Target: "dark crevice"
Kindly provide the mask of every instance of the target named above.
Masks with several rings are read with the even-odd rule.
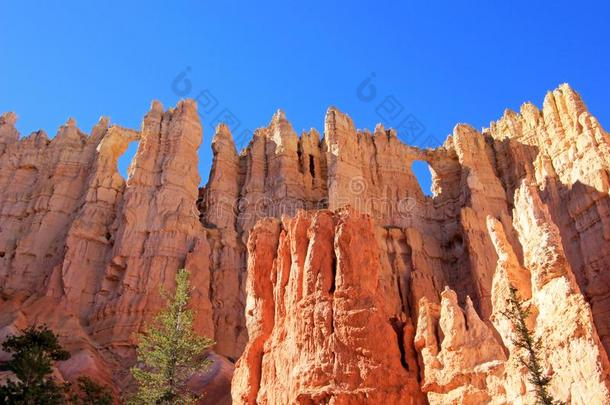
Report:
[[[378,150],[376,142],[373,142],[374,149],[374,153],[373,153],[369,162],[369,169],[371,172],[371,182],[373,186],[376,186],[376,181],[379,177],[379,166],[377,160]]]
[[[334,294],[336,286],[335,280],[336,276],[336,272],[337,260],[335,255],[333,254],[332,258],[331,271],[332,269],[331,285],[329,291],[330,294]]]
[[[144,242],[142,243],[141,248],[140,255],[143,256],[144,256],[147,243],[151,232],[150,231],[146,231],[145,234]]]
[[[408,293],[409,289],[410,273],[412,272],[413,266],[411,258],[411,249],[406,240],[402,239],[397,242],[408,252],[405,254],[398,253],[396,249],[392,249],[388,246],[388,254],[393,274],[395,278],[396,286],[402,306],[402,310],[407,314],[411,314],[409,298],[409,294]],[[399,260],[406,267],[406,271],[401,271],[398,264]],[[388,245],[392,243],[389,239]],[[388,232],[392,228],[387,228]]]
[[[207,205],[206,196],[207,188],[204,186],[198,188],[198,197],[196,201],[196,206],[198,210],[199,214],[199,220],[202,224],[206,225],[205,215],[207,211]]]
[[[405,370],[409,371],[409,367],[406,358],[406,352],[404,344],[404,329],[405,323],[397,318],[393,317],[389,319],[392,326],[397,337],[398,345],[400,352],[400,356],[401,354],[400,360],[402,365]]]
[[[329,290],[330,298],[329,296],[330,302],[330,334],[332,335],[335,330],[334,307],[334,299],[333,295],[335,291],[336,287],[336,282],[335,282],[337,270],[336,268],[337,264],[337,260],[336,256],[333,250],[332,254],[331,271],[331,277]]]
[[[310,154],[309,157],[309,169],[311,176],[315,178],[315,169],[314,156]]]
[[[210,274],[210,281],[208,287],[207,296],[211,303],[215,303],[214,299],[215,295],[214,287],[217,275],[216,274],[218,264],[215,259],[216,258],[215,251],[220,249],[216,246],[217,242],[212,235],[208,234],[207,236],[207,240],[210,247],[208,259],[210,264],[209,266]],[[216,322],[216,319],[213,321]]]
[[[299,172],[303,173],[304,171],[304,164],[302,148],[302,140],[300,140],[297,145],[297,149],[298,161]]]
[[[329,203],[328,197],[327,199],[326,197],[322,199],[317,201],[315,206],[317,210],[318,209],[328,209]]]

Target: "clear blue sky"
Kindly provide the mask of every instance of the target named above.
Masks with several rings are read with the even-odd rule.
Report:
[[[137,129],[153,98],[170,107],[182,97],[210,96],[209,113],[202,111],[204,141],[200,155],[201,177],[206,180],[211,162],[210,143],[213,119],[227,108],[241,123],[236,133],[266,125],[276,109],[282,108],[297,131],[312,127],[322,129],[325,110],[332,104],[351,115],[359,128],[372,128],[380,119],[378,105],[384,101],[402,106],[401,114],[395,119],[387,103],[381,111],[394,126],[408,116],[416,118],[424,134],[413,143],[425,146],[441,143],[457,122],[467,122],[478,128],[501,116],[505,108],[517,109],[524,100],[540,105],[547,90],[567,81],[581,93],[590,109],[606,126],[610,127],[608,96],[610,88],[610,7],[606,1],[563,1],[541,2],[460,1],[416,2],[404,1],[201,1],[95,2],[35,2],[23,1],[3,2],[0,15],[0,111],[17,111],[22,136],[41,128],[53,136],[70,115],[76,118],[80,128],[88,133],[100,115],[109,115],[112,122]],[[361,82],[372,75],[376,94],[357,91]],[[187,68],[190,91],[176,77]],[[121,159],[120,169],[124,172],[128,159]]]

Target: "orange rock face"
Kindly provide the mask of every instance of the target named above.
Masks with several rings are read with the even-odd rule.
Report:
[[[250,340],[242,357],[238,362],[233,382],[233,398],[236,403],[338,403],[426,403],[417,383],[417,369],[415,364],[408,365],[404,345],[405,327],[399,328],[399,321],[387,312],[379,279],[379,250],[375,242],[373,221],[367,216],[349,211],[341,211],[334,215],[330,211],[300,212],[292,220],[286,219],[282,225],[277,221],[266,220],[259,223],[250,234],[246,316]]]
[[[510,111],[481,132],[459,123],[441,147],[424,150],[401,143],[394,130],[359,131],[348,116],[331,107],[326,114],[323,138],[315,129],[298,135],[280,110],[266,127],[256,130],[248,147],[238,153],[228,127],[220,124],[212,141],[214,160],[207,185],[199,187],[197,152],[203,133],[195,102],[187,100],[166,111],[154,102],[139,131],[112,125],[103,117],[88,136],[70,119],[51,140],[41,131],[19,139],[15,113],[0,116],[0,338],[33,323],[48,323],[74,355],[57,370],[67,380],[86,373],[115,387],[117,393],[129,386],[128,368],[134,361],[135,336],[163,305],[158,288],[172,289],[175,272],[184,266],[191,272],[196,331],[215,339],[213,368],[192,378],[192,389],[208,394],[208,401],[246,403],[529,403],[535,398],[512,342],[513,328],[502,316],[511,283],[531,308],[530,328],[545,340],[541,355],[545,372],[552,377],[550,391],[559,400],[578,404],[609,403],[610,290],[610,138],[574,91],[565,84],[547,95],[542,110],[526,103],[518,114]],[[433,196],[424,195],[410,166],[417,159],[430,164]],[[125,181],[117,171],[117,159],[134,140],[140,144]]]

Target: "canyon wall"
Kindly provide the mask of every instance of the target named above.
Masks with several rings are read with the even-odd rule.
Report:
[[[511,284],[533,309],[529,322],[536,335],[545,337],[543,367],[552,378],[551,391],[558,399],[574,403],[607,403],[610,367],[607,352],[610,348],[610,138],[571,88],[564,84],[546,96],[542,110],[528,103],[517,113],[509,111],[481,132],[461,123],[437,149],[422,149],[403,144],[394,130],[377,126],[373,132],[357,130],[351,118],[334,107],[327,111],[323,137],[314,129],[297,135],[281,110],[276,113],[267,127],[256,130],[247,148],[237,151],[228,127],[220,124],[212,140],[213,164],[207,185],[199,187],[197,151],[203,135],[196,104],[188,99],[166,111],[155,101],[138,131],[116,126],[103,117],[89,135],[80,132],[71,118],[51,140],[42,130],[20,139],[13,112],[0,117],[0,338],[32,323],[49,323],[74,356],[58,368],[67,380],[86,373],[123,391],[131,385],[127,366],[133,363],[136,338],[163,304],[158,288],[172,289],[175,272],[183,267],[191,272],[196,331],[214,338],[214,367],[193,379],[193,386],[217,403],[265,403],[532,403],[531,385],[510,337],[515,333],[502,315]],[[416,160],[428,162],[433,177],[432,196],[424,195],[410,166]],[[117,160],[134,140],[140,143],[126,180],[117,171]]]

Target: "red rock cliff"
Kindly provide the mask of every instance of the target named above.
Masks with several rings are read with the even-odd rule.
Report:
[[[582,403],[608,403],[610,320],[610,138],[573,90],[565,84],[547,95],[542,110],[526,103],[518,114],[510,111],[481,132],[460,123],[440,148],[424,150],[403,144],[393,130],[358,131],[350,118],[333,107],[327,111],[323,139],[314,129],[298,136],[280,110],[267,127],[256,130],[248,147],[238,154],[228,127],[219,125],[212,142],[214,161],[207,186],[198,189],[197,153],[203,132],[194,101],[183,101],[167,111],[154,102],[139,131],[119,127],[102,118],[89,136],[79,131],[71,118],[51,140],[41,131],[20,139],[13,112],[0,117],[0,337],[37,321],[51,324],[74,356],[59,367],[66,379],[89,373],[123,390],[129,382],[126,367],[133,362],[135,335],[161,307],[159,286],[171,289],[175,270],[185,266],[192,274],[197,331],[214,338],[216,366],[194,384],[217,402],[230,401],[228,389],[234,361],[240,358],[231,389],[234,402],[287,403],[382,403],[529,403],[532,399],[525,371],[517,366],[510,325],[501,317],[509,281],[534,308],[531,326],[537,335],[546,337],[544,368],[553,377],[552,392],[560,400]],[[415,160],[427,161],[433,174],[433,196],[424,195],[410,167]],[[117,159],[132,141],[141,142],[125,181],[117,172]]]

